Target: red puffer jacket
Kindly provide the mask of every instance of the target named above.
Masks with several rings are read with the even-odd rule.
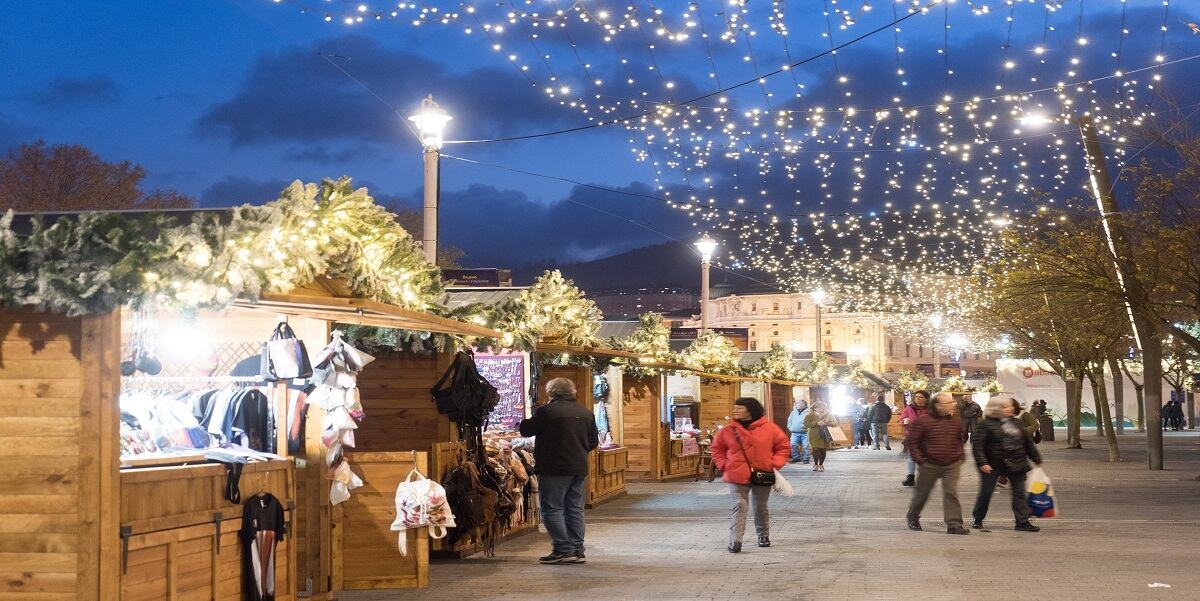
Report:
[[[735,420],[731,420],[727,426],[721,429],[710,447],[712,458],[716,467],[724,472],[723,481],[735,484],[750,484],[750,469],[746,460],[748,455],[755,470],[766,471],[782,468],[786,463],[790,454],[788,437],[776,424],[763,417],[755,421],[747,428]]]

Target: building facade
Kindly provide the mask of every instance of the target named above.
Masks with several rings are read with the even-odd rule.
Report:
[[[595,302],[606,320],[635,320],[641,315],[649,312],[666,313],[686,309],[693,309],[699,306],[699,298],[697,294],[689,290],[669,288],[657,288],[655,289],[636,289],[589,292],[588,297]]]
[[[748,332],[748,351],[765,351],[773,344],[781,344],[796,353],[810,353],[817,350],[861,361],[868,371],[883,372],[913,371],[936,377],[956,375],[977,379],[995,375],[997,353],[938,352],[928,346],[903,339],[889,330],[884,319],[877,314],[840,312],[820,307],[820,330],[818,334],[818,307],[812,296],[804,293],[779,293],[754,295],[733,295],[711,300],[708,306],[710,327],[746,328]],[[687,327],[699,327],[699,319],[687,322]]]

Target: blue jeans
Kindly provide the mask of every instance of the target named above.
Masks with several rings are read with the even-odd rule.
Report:
[[[890,447],[887,428],[888,428],[888,423],[875,423],[871,425],[874,439],[874,445],[876,449],[880,449],[881,442],[884,447]]]
[[[907,475],[911,476],[915,475],[916,469],[916,464],[910,455],[907,461]]]
[[[538,480],[542,521],[552,541],[552,552],[564,554],[584,554],[584,539],[585,527],[584,512],[587,476],[577,475],[539,475]]]
[[[807,431],[802,432],[795,432],[791,433],[790,445],[791,451],[791,460],[808,461],[810,458],[810,446]]]
[[[866,446],[869,442],[869,424],[863,423],[855,423],[853,430],[853,446],[860,446],[858,445]]]

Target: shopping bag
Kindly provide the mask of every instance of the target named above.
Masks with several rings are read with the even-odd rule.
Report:
[[[794,488],[786,479],[780,471],[778,469],[774,470],[775,476],[775,483],[773,486],[773,491],[785,497],[789,497],[794,496],[795,492]]]
[[[407,555],[407,529],[414,528],[427,527],[431,538],[438,539],[446,537],[447,529],[455,526],[455,521],[446,498],[446,492],[440,484],[426,478],[414,468],[398,486],[395,495],[396,518],[391,526],[391,531],[398,531],[398,546],[402,555]]]
[[[1030,513],[1033,517],[1049,518],[1058,516],[1058,503],[1049,477],[1041,467],[1035,467],[1028,473],[1027,486],[1027,500]]]
[[[297,378],[306,378],[313,375],[313,369],[303,342],[297,338],[291,327],[285,322],[281,322],[276,327],[271,338],[264,346],[262,364],[262,378],[273,381]]]

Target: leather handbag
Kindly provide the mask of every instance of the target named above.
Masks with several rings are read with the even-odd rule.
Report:
[[[274,381],[298,378],[307,378],[313,375],[313,370],[304,342],[297,338],[291,327],[285,322],[280,322],[275,329],[270,340],[263,345],[261,357],[261,375],[265,380]]]
[[[774,486],[776,479],[774,471],[760,471],[755,469],[752,465],[749,457],[737,433],[733,432],[734,436],[750,470],[750,484],[756,486]]]

